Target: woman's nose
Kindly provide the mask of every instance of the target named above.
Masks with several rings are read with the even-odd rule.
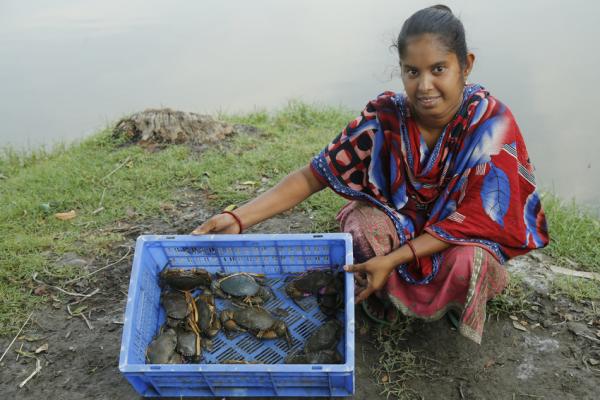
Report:
[[[418,84],[418,88],[419,92],[425,93],[433,89],[433,78],[431,75],[427,74],[422,74],[420,77]]]

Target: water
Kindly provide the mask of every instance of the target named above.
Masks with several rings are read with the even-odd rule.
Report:
[[[65,0],[20,2],[15,0],[0,1],[0,89],[1,144],[26,149],[79,138],[101,129],[126,114],[147,108],[167,106],[179,110],[212,113],[217,111],[238,112],[261,108],[274,109],[292,99],[348,106],[357,110],[383,90],[402,90],[397,67],[397,56],[388,49],[406,16],[431,2],[403,1],[207,1],[71,1]],[[589,1],[558,2],[509,0],[499,3],[495,1],[451,1],[446,3],[460,16],[466,28],[468,44],[478,57],[470,80],[480,83],[511,107],[524,134],[540,185],[561,195],[595,207],[600,203],[600,173],[596,155],[600,146],[594,115],[599,106],[596,68],[600,63],[598,50],[600,3]]]

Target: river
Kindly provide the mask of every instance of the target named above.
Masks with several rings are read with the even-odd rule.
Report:
[[[405,18],[418,9],[433,4],[416,1],[316,1],[308,0],[200,1],[29,1],[1,0],[0,5],[0,118],[0,145],[30,149],[85,137],[131,112],[162,106],[203,113],[250,111],[257,108],[278,109],[291,99],[344,106],[359,110],[370,99],[385,90],[402,90],[397,67],[397,56],[389,49]],[[600,203],[600,180],[598,154],[600,132],[594,126],[593,113],[599,112],[597,67],[600,63],[598,48],[600,3],[592,1],[504,1],[446,1],[464,23],[469,47],[477,56],[471,80],[482,84],[512,109],[522,130],[541,186],[571,200],[597,208]]]

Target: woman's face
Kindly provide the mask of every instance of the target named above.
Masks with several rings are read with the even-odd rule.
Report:
[[[456,54],[450,51],[432,34],[424,34],[408,39],[404,54],[400,62],[402,79],[406,93],[416,117],[417,121],[425,125],[439,127],[443,126],[451,120],[461,104],[463,91],[466,79],[473,64],[474,58],[473,54],[469,52],[465,68],[461,67]]]

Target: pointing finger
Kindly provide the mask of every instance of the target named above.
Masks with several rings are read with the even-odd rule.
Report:
[[[344,266],[344,270],[348,272],[362,272],[366,269],[364,269],[364,264],[355,264],[353,265],[346,265]]]

